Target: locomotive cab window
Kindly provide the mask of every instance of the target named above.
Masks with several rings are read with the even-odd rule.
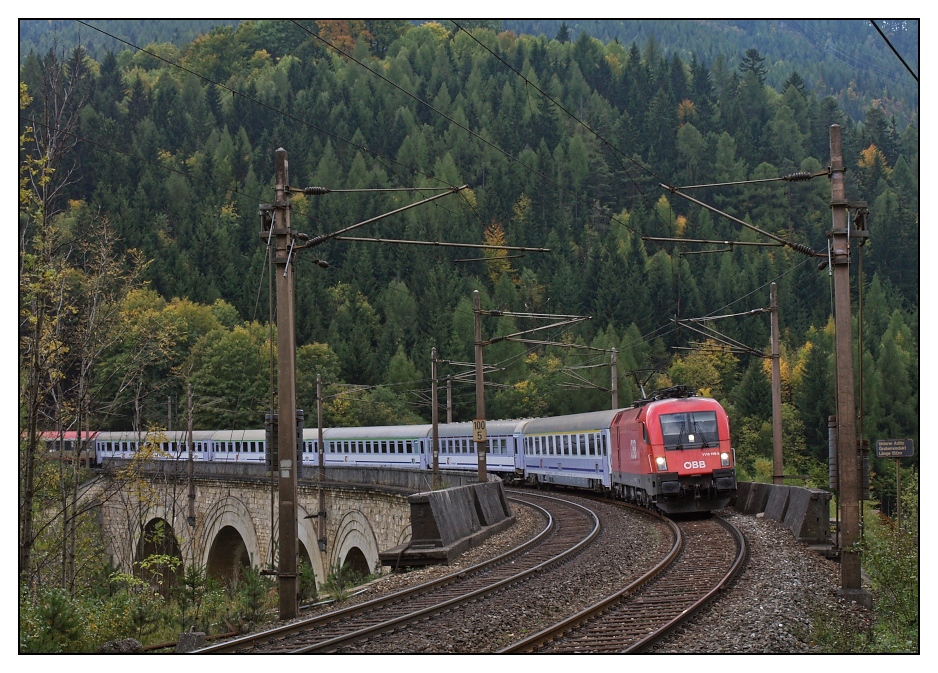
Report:
[[[669,450],[689,448],[704,448],[718,445],[717,420],[715,411],[697,411],[662,415],[660,419],[665,448]]]

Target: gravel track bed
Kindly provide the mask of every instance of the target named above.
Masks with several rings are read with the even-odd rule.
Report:
[[[295,620],[276,621],[276,617],[269,622],[259,623],[242,631],[243,635],[302,621],[309,618],[362,603],[389,594],[440,578],[501,555],[531,539],[541,532],[546,524],[544,517],[535,510],[512,501],[511,505],[516,518],[515,523],[508,529],[491,537],[482,544],[463,553],[448,566],[437,565],[413,569],[406,572],[386,574],[361,587],[353,588],[349,597],[339,602],[330,601],[301,608],[299,616]]]
[[[869,627],[873,613],[853,602],[840,599],[835,594],[840,587],[840,565],[810,550],[777,521],[741,515],[731,508],[718,512],[746,535],[750,548],[750,558],[746,569],[724,596],[700,611],[686,627],[677,630],[666,639],[648,651],[654,653],[816,653],[810,639],[813,620],[823,614],[827,620],[836,616],[858,629]]]
[[[873,613],[852,602],[840,600],[835,593],[840,587],[840,565],[808,549],[777,521],[745,516],[730,508],[717,512],[745,533],[751,550],[747,568],[725,594],[648,652],[658,653],[815,653],[810,637],[813,620],[819,615],[835,615],[856,629],[867,629]],[[593,502],[605,527],[602,540],[596,542],[606,548],[602,558],[583,555],[552,573],[553,581],[533,590],[528,585],[501,593],[498,603],[489,601],[482,612],[478,603],[436,617],[408,627],[405,641],[401,632],[387,634],[342,652],[405,653],[429,652],[450,653],[491,652],[580,610],[600,596],[626,584],[657,558],[656,554],[634,548],[634,541],[645,539],[649,524],[634,521],[626,525],[621,509]],[[364,592],[337,604],[333,603],[302,610],[301,619],[365,601],[434,579],[494,557],[536,535],[545,524],[541,515],[526,507],[511,503],[518,521],[510,528],[458,557],[451,566],[436,566],[387,575],[369,584]],[[618,533],[610,529],[621,524]],[[272,623],[254,630],[283,623]]]
[[[573,495],[556,492],[552,495],[586,504],[597,512],[602,524],[602,533],[589,547],[568,563],[540,574],[521,583],[402,629],[377,636],[368,641],[340,649],[340,653],[473,653],[492,652],[576,613],[631,582],[660,560],[672,543],[667,532],[641,516],[610,504],[586,500]],[[657,543],[637,545],[635,541],[651,539]]]

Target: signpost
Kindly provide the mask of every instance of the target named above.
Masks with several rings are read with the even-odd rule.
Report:
[[[890,439],[888,440],[877,440],[876,444],[877,458],[906,458],[914,456],[914,445],[912,439]]]
[[[897,508],[897,528],[901,529],[901,492],[900,469],[900,459],[914,457],[914,444],[912,439],[891,439],[887,440],[877,440],[876,445],[877,458],[896,458]]]
[[[486,423],[485,419],[475,419],[473,422],[473,442],[482,443],[486,442],[487,438]]]

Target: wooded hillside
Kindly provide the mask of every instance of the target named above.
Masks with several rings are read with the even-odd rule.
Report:
[[[470,190],[359,230],[360,236],[547,247],[552,252],[475,262],[477,251],[334,241],[298,256],[296,297],[299,404],[312,410],[316,371],[329,383],[328,422],[339,424],[399,422],[428,417],[429,349],[452,361],[472,358],[471,291],[480,289],[485,307],[593,316],[586,324],[549,333],[549,338],[619,351],[620,404],[640,395],[630,370],[657,369],[645,389],[683,382],[721,400],[729,409],[743,479],[764,470],[771,446],[768,361],[744,355],[684,350],[701,336],[676,328],[672,320],[766,307],[770,280],[779,284],[787,460],[824,482],[828,415],[833,409],[829,273],[791,248],[736,246],[724,253],[700,254],[727,246],[643,241],[641,236],[746,241],[766,240],[659,187],[773,179],[800,171],[823,174],[829,161],[829,125],[842,124],[849,198],[869,203],[870,240],[864,248],[863,352],[865,433],[868,438],[918,437],[919,279],[918,120],[892,98],[870,98],[857,123],[833,97],[814,94],[819,75],[835,90],[843,73],[780,71],[774,45],[748,44],[738,61],[714,56],[726,31],[714,30],[715,48],[679,53],[661,38],[605,42],[572,28],[566,41],[474,26],[469,34],[446,22],[415,26],[403,21],[249,21],[216,28],[186,43],[127,44],[102,34],[112,49],[95,60],[81,52],[29,53],[19,73],[30,100],[19,113],[24,174],[38,199],[21,206],[21,307],[25,318],[50,297],[39,283],[53,269],[75,278],[79,255],[58,256],[98,239],[105,223],[115,259],[137,250],[143,263],[115,305],[114,319],[85,379],[75,361],[57,362],[65,379],[47,380],[42,425],[57,417],[74,424],[78,413],[56,405],[55,385],[82,384],[92,428],[166,426],[168,405],[182,419],[186,382],[195,385],[197,427],[260,426],[270,398],[267,252],[259,237],[257,206],[272,200],[274,150],[288,150],[292,184],[336,189],[470,185]],[[486,348],[485,361],[500,367],[486,405],[491,418],[579,412],[607,407],[608,392],[566,388],[583,380],[608,388],[609,369],[568,369],[608,361],[607,353],[501,343]],[[824,177],[800,182],[761,182],[690,190],[696,198],[793,242],[824,252],[830,227],[829,182]],[[293,197],[292,224],[311,236],[341,228],[421,198],[421,194],[379,193]],[[753,348],[768,350],[768,316],[724,319],[716,329]],[[487,335],[505,335],[530,326],[505,317],[485,322]],[[456,419],[467,420],[473,409],[471,387],[456,386]],[[72,95],[56,117],[53,102],[66,89]],[[87,300],[86,287],[75,287],[76,306]],[[859,82],[868,74],[861,64],[850,64]],[[329,261],[328,271],[314,265],[313,255]],[[52,226],[58,244],[46,246]]]

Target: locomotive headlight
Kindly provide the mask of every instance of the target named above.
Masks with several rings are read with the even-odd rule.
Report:
[[[729,466],[730,461],[729,460],[729,455],[726,451],[720,454],[721,464],[721,466],[725,466],[723,467]]]
[[[665,457],[661,456],[656,458],[657,467],[659,471],[667,471],[667,463]]]

